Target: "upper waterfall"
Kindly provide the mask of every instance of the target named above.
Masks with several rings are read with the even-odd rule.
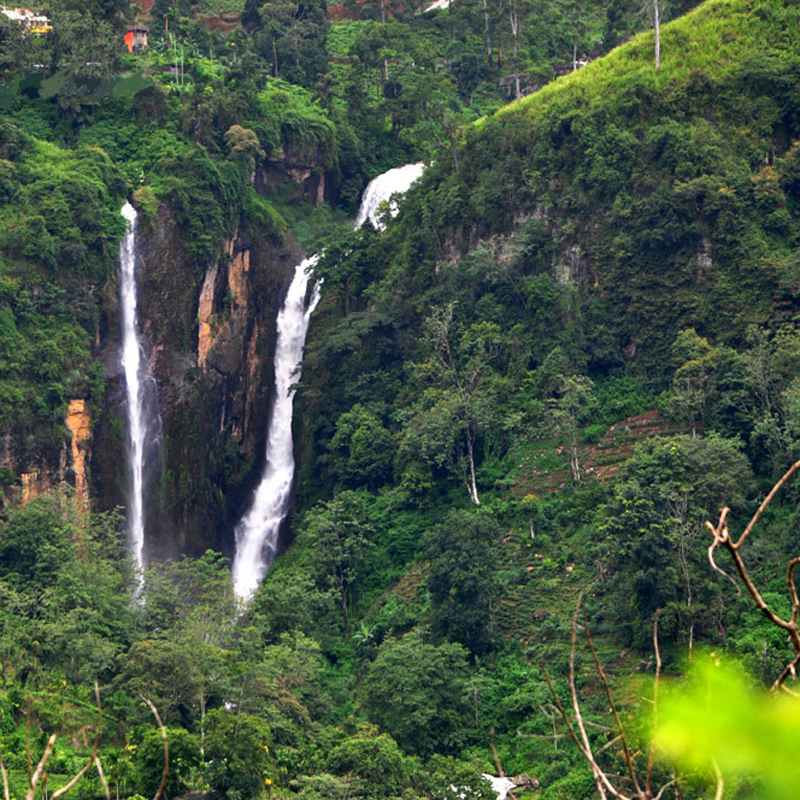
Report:
[[[420,162],[406,165],[388,170],[370,181],[363,193],[360,207],[355,222],[355,227],[359,228],[369,219],[376,228],[380,229],[384,227],[378,218],[381,203],[388,202],[394,194],[405,193],[416,180],[423,174],[424,164]],[[391,204],[390,209],[393,216],[398,210],[396,204]]]

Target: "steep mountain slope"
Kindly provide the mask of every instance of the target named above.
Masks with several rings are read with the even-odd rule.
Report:
[[[797,277],[793,255],[798,208],[797,159],[800,30],[796,5],[787,2],[710,2],[663,29],[661,70],[653,68],[653,34],[643,34],[613,53],[472,127],[453,155],[429,171],[402,234],[416,230],[415,241],[424,244],[427,264],[456,265],[481,241],[492,241],[499,252],[532,237],[538,241],[523,266],[528,275],[550,274],[562,284],[574,284],[581,299],[585,353],[596,369],[662,367],[671,332],[692,325],[704,334],[738,342],[747,323],[765,321],[779,283],[791,285]]]

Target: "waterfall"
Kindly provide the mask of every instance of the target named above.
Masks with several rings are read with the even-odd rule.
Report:
[[[277,339],[274,363],[275,373],[275,395],[268,430],[267,456],[265,473],[257,489],[252,506],[235,528],[236,553],[233,565],[233,579],[236,592],[240,597],[248,598],[257,587],[276,555],[281,524],[288,510],[291,494],[294,472],[292,425],[294,390],[292,386],[299,378],[299,370],[310,317],[319,299],[319,288],[316,284],[312,290],[311,298],[307,301],[307,289],[316,256],[302,261],[297,267],[277,320]]]
[[[397,205],[389,201],[393,194],[406,192],[410,187],[422,174],[425,166],[421,163],[415,163],[389,170],[374,178],[367,186],[363,193],[360,207],[355,222],[356,229],[364,224],[368,218],[376,228],[380,229],[384,227],[379,221],[378,216],[381,204],[385,202],[390,202],[390,208],[392,215],[397,213]]]
[[[157,415],[149,412],[152,403],[148,401],[148,394],[154,394],[154,379],[143,356],[137,320],[137,291],[135,271],[136,261],[135,241],[137,213],[131,204],[126,202],[121,211],[130,226],[120,246],[120,298],[122,318],[122,352],[121,359],[126,387],[128,424],[127,453],[130,476],[128,491],[128,525],[133,555],[137,565],[141,570],[144,565],[144,510],[145,472],[148,451],[153,440],[158,438],[158,431],[154,421]]]
[[[245,599],[252,595],[277,555],[281,525],[289,509],[294,473],[292,423],[294,391],[291,387],[297,382],[310,317],[319,300],[319,284],[315,284],[307,301],[308,285],[318,256],[312,256],[298,264],[277,320],[277,339],[274,365],[275,375],[275,397],[268,428],[266,467],[251,507],[235,528],[236,549],[232,570],[234,586],[237,595]],[[373,179],[364,191],[354,227],[359,228],[369,218],[378,229],[384,228],[377,218],[381,203],[389,201],[392,195],[405,192],[422,173],[423,166],[420,162],[393,169]],[[398,211],[395,203],[390,206],[392,215]]]

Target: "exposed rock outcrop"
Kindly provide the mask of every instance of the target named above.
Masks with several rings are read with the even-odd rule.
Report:
[[[72,435],[71,445],[72,467],[74,475],[74,484],[77,506],[82,509],[88,508],[89,500],[88,484],[86,470],[86,460],[88,453],[88,444],[91,438],[91,416],[86,399],[73,399],[69,402],[66,420],[66,424]]]
[[[211,264],[197,265],[188,254],[169,209],[162,205],[153,220],[140,220],[137,245],[140,256],[140,320],[157,383],[163,434],[161,490],[151,494],[145,513],[146,549],[150,557],[173,557],[179,554],[198,555],[210,547],[231,555],[233,526],[257,478],[263,457],[273,375],[275,321],[285,285],[301,255],[291,236],[281,238],[241,228],[231,236],[222,255]],[[109,411],[97,430],[94,492],[102,508],[124,503],[124,419],[117,353],[118,338],[113,318],[109,318],[104,353],[108,373],[107,404]]]

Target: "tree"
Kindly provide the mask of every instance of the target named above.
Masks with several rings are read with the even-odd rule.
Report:
[[[403,445],[409,451],[419,453],[425,461],[461,474],[472,503],[480,505],[476,474],[476,448],[479,436],[494,420],[496,407],[492,389],[492,364],[499,355],[501,336],[499,325],[487,322],[476,323],[460,333],[454,317],[455,302],[435,309],[424,323],[423,344],[428,356],[426,361],[415,364],[415,370],[421,382],[429,384],[408,420]]]
[[[680,331],[672,349],[673,359],[679,364],[672,381],[672,401],[682,412],[689,423],[693,439],[697,436],[698,424],[702,425],[705,421],[708,401],[714,389],[715,379],[721,360],[722,353],[720,348],[711,346],[705,338],[698,335],[693,328]]]
[[[596,404],[594,396],[594,382],[586,376],[562,374],[557,376],[552,386],[551,396],[548,401],[549,408],[548,417],[555,430],[566,437],[569,461],[573,479],[577,484],[581,479],[579,436],[579,425],[590,415]]]
[[[0,77],[0,84],[10,81],[19,75],[23,75],[36,64],[46,63],[48,59],[49,42],[47,36],[36,36],[28,33],[26,27],[14,20],[9,19],[5,14],[0,14]]]
[[[245,797],[259,797],[263,792],[266,780],[274,781],[275,771],[270,752],[272,741],[271,730],[261,718],[245,713],[230,713],[221,707],[209,712],[207,720],[206,758],[207,764],[205,773],[210,785],[214,786],[215,791],[229,800]]]
[[[391,479],[395,448],[393,437],[376,416],[360,404],[357,404],[340,416],[336,424],[336,430],[329,447],[338,459],[333,463],[338,473],[352,486],[366,485],[374,489]]]
[[[572,45],[572,55],[573,71],[578,69],[578,43],[591,27],[592,19],[597,11],[601,0],[560,0],[558,7],[563,14],[571,29]]]
[[[360,780],[364,796],[376,800],[380,798],[401,796],[408,783],[405,771],[402,754],[395,741],[386,734],[380,734],[371,726],[364,726],[353,736],[349,737],[332,749],[327,758],[327,768],[333,773],[340,776],[353,775]]]
[[[90,84],[82,79],[111,75],[118,70],[120,57],[127,52],[117,23],[123,21],[114,15],[93,17],[80,9],[65,9],[54,13],[51,57],[54,68],[61,68],[68,64],[68,79],[58,91],[59,103],[66,108],[70,104],[80,104]]]
[[[259,24],[257,40],[265,41],[260,48],[271,55],[273,66],[273,77],[281,77],[288,81],[308,87],[314,86],[319,75],[326,71],[327,63],[326,39],[329,25],[326,0],[266,0],[258,8]]]
[[[233,160],[241,159],[246,165],[249,185],[253,185],[255,174],[255,168],[258,160],[262,159],[266,156],[257,136],[251,129],[243,127],[237,124],[230,127],[224,135],[226,145],[229,151],[229,157]]]
[[[686,621],[682,626],[688,633],[688,647],[691,655],[696,630],[707,618],[712,586],[703,578],[707,565],[694,546],[707,518],[727,500],[737,508],[743,507],[754,478],[749,463],[737,443],[715,436],[696,438],[682,436],[669,439],[655,438],[637,445],[633,456],[622,471],[622,480],[635,485],[638,489],[629,488],[630,497],[638,496],[640,502],[649,497],[649,522],[644,524],[641,516],[633,516],[622,526],[627,528],[626,540],[635,542],[640,537],[643,541],[643,549],[651,550],[639,566],[644,566],[660,546],[667,545],[677,559],[683,584],[682,592],[677,595],[685,608]],[[647,574],[653,586],[661,585],[657,571],[640,570],[640,589]],[[668,581],[674,574],[674,565],[665,553],[661,568],[665,572],[664,576]],[[653,589],[660,593],[654,604],[667,611],[669,600],[663,590]],[[646,622],[654,609],[652,605],[640,621]],[[660,513],[664,525],[663,529],[657,518]]]
[[[678,779],[673,771],[670,779],[657,780],[654,742],[648,747],[637,747],[631,739],[631,732],[625,727],[587,625],[579,625],[582,595],[578,599],[572,623],[568,684],[572,708],[569,713],[562,702],[549,673],[545,669],[545,676],[557,709],[567,728],[568,734],[591,769],[598,797],[602,800],[612,797],[618,800],[661,800]],[[619,745],[614,749],[623,763],[624,770],[621,775],[619,769],[605,767],[602,760],[607,747],[599,747],[591,735],[581,705],[582,692],[578,688],[576,667],[577,637],[579,627],[583,632],[614,724],[607,731],[617,733],[613,741]],[[658,641],[658,621],[657,617],[652,631],[656,663],[656,671],[652,702],[654,723],[657,717],[659,679],[662,667]],[[722,798],[719,791],[716,798]]]
[[[64,563],[74,557],[74,546],[72,540],[74,529],[65,517],[56,497],[37,498],[15,513],[9,521],[2,526],[3,535],[0,541],[0,577],[14,586],[32,588],[41,591],[51,585]]]
[[[309,707],[319,705],[320,693],[320,678],[323,666],[320,645],[313,639],[298,631],[282,633],[277,644],[266,645],[261,653],[248,654],[253,661],[249,668],[249,687],[242,695],[240,710],[246,710],[270,721],[278,734],[295,740],[284,742],[293,746],[299,745],[299,730],[311,726]]]
[[[520,82],[519,56],[520,44],[519,40],[520,34],[520,8],[521,6],[524,14],[527,9],[525,7],[525,0],[507,0],[507,12],[512,40],[512,55],[514,71],[515,100],[521,99]]]
[[[105,21],[114,25],[120,30],[124,28],[126,20],[131,18],[131,5],[130,0],[55,0],[53,10],[54,16],[57,11],[75,12],[83,14],[92,22]]]
[[[441,750],[448,735],[456,730],[460,724],[463,689],[467,672],[467,652],[460,644],[446,643],[436,646],[424,642],[420,631],[413,630],[400,639],[385,642],[381,647],[364,680],[365,709],[369,718],[390,734],[405,751],[424,755]]]
[[[661,45],[660,40],[660,19],[659,4],[658,0],[653,0],[654,31],[655,35],[655,67],[657,70],[660,66]]]
[[[314,553],[313,559],[318,575],[334,589],[337,595],[344,622],[345,638],[349,638],[349,612],[354,600],[354,590],[360,575],[360,568],[365,549],[370,545],[371,528],[365,519],[362,500],[355,492],[347,491],[340,493],[328,502],[313,509],[305,521],[305,532]]]
[[[166,728],[169,750],[169,773],[165,790],[168,797],[176,797],[186,792],[201,762],[201,756],[198,738],[182,728]],[[136,749],[136,758],[137,780],[139,794],[149,796],[155,795],[162,780],[164,763],[163,739],[161,731],[150,729],[145,731]]]
[[[795,325],[783,325],[772,331],[753,328],[748,331],[749,349],[743,354],[744,376],[750,394],[741,402],[752,419],[751,445],[767,455],[775,478],[784,471],[794,458],[800,432],[798,394],[800,387],[800,349]]]
[[[131,695],[151,698],[162,711],[165,721],[179,723],[196,705],[202,677],[197,668],[193,651],[181,643],[169,640],[149,639],[135,643],[119,660],[120,670],[116,680],[118,685]]]
[[[418,771],[412,779],[415,786],[419,786],[421,796],[433,798],[437,800],[494,800],[498,796],[475,763],[470,763],[453,757],[436,754],[429,759],[424,768]]]
[[[442,524],[433,529],[423,540],[424,553],[430,564],[427,586],[431,596],[433,632],[444,639],[461,643],[477,656],[485,652],[492,647],[491,612],[497,589],[496,574],[496,549],[500,531],[493,517],[487,513],[471,513],[464,511],[451,511]]]

